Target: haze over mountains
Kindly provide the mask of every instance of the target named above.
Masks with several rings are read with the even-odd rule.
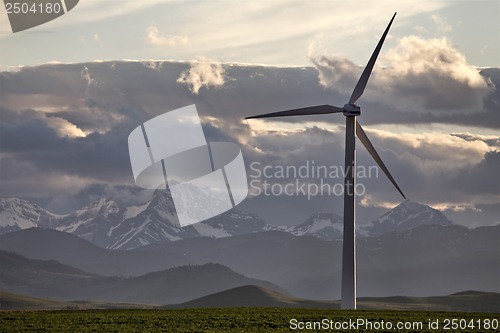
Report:
[[[51,298],[61,300],[72,300],[81,299],[102,300],[114,302],[127,302],[156,304],[173,303],[180,303],[227,289],[245,285],[256,285],[282,291],[279,287],[267,282],[247,278],[221,265],[215,264],[208,264],[201,266],[186,266],[155,272],[132,278],[114,277],[104,277],[88,273],[54,261],[33,260],[11,253],[0,251],[0,264],[2,268],[0,276],[0,289],[31,296]]]
[[[139,206],[123,207],[110,200],[99,200],[86,207],[66,215],[53,214],[30,202],[19,199],[0,199],[0,219],[1,223],[0,250],[14,252],[19,255],[1,252],[0,289],[16,293],[67,300],[78,299],[157,304],[175,304],[243,285],[257,285],[295,297],[314,300],[332,300],[340,298],[342,231],[342,218],[334,213],[317,213],[295,227],[273,227],[255,215],[232,210],[206,222],[180,229],[168,219],[173,210],[164,193],[157,192],[151,201]],[[358,292],[361,297],[446,295],[467,290],[500,292],[499,247],[500,225],[471,229],[455,224],[438,211],[414,202],[406,201],[358,231]],[[196,276],[212,281],[205,287],[195,288],[205,283]],[[175,290],[194,290],[177,294]]]
[[[33,228],[0,235],[0,249],[18,253],[32,259],[55,260],[90,273],[109,276],[138,276],[179,266],[219,263],[247,277],[267,281],[282,288],[294,296],[312,299],[338,299],[341,274],[341,252],[342,244],[340,240],[326,241],[311,236],[298,236],[282,231],[270,231],[220,238],[198,237],[161,244],[145,246],[130,250],[111,250],[100,248],[74,235],[53,230]],[[500,235],[500,226],[479,228],[470,230],[462,226],[423,225],[410,230],[391,232],[378,237],[360,238],[358,242],[359,286],[359,296],[391,296],[395,295],[418,296],[443,295],[466,290],[500,291],[498,262],[500,258],[498,243]],[[172,303],[166,298],[163,303]]]

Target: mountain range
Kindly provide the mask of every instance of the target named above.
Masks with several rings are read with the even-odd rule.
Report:
[[[105,297],[104,301],[165,304],[188,301],[196,297],[223,291],[239,285],[258,285],[302,299],[331,300],[340,298],[342,235],[342,217],[333,213],[316,213],[299,225],[292,227],[273,227],[257,216],[236,210],[229,211],[203,223],[181,228],[173,222],[173,207],[165,193],[156,192],[151,200],[139,206],[123,207],[113,201],[101,199],[79,210],[63,215],[54,214],[28,201],[14,198],[0,199],[0,250],[16,253],[28,260],[43,260],[45,264],[31,262],[28,266],[8,269],[14,262],[22,260],[2,253],[0,267],[0,289],[32,296],[65,299]],[[466,290],[500,292],[500,247],[500,225],[471,229],[454,224],[440,212],[424,205],[409,201],[405,201],[371,223],[358,229],[357,251],[358,259],[358,294],[365,297],[446,295]],[[203,287],[203,280],[190,280],[184,274],[173,274],[171,270],[182,269],[190,274],[207,277],[209,281],[238,281]],[[174,293],[184,280],[194,283],[187,288],[199,291],[186,297]],[[31,267],[49,265],[40,271]],[[233,278],[224,280],[230,274]]]
[[[267,282],[249,278],[237,273],[226,267],[218,264],[208,264],[197,266],[189,266],[177,267],[140,276],[127,278],[121,277],[105,277],[88,273],[56,261],[36,260],[27,258],[14,253],[0,251],[0,290],[37,297],[50,298],[56,300],[97,300],[111,302],[124,302],[150,304],[163,304],[184,302],[228,289],[251,284],[278,291],[286,292],[279,287]]]
[[[16,198],[0,199],[0,234],[13,231],[36,227],[54,229],[74,234],[93,243],[98,246],[111,249],[130,249],[150,244],[170,242],[195,237],[210,237],[217,238],[262,231],[269,227],[267,223],[256,215],[233,210],[226,212],[207,221],[181,228],[175,221],[175,209],[167,191],[157,190],[151,200],[139,206],[120,207],[116,202],[111,200],[101,199],[69,214],[63,215],[54,214],[28,201]]]
[[[0,234],[35,227],[53,229],[74,234],[102,248],[115,249],[132,249],[146,245],[159,244],[199,237],[221,238],[273,230],[285,231],[297,236],[312,236],[324,240],[342,239],[343,223],[342,217],[333,213],[324,212],[314,214],[301,224],[291,227],[277,226],[271,225],[256,215],[233,209],[204,222],[181,228],[176,222],[175,210],[169,194],[166,190],[157,190],[150,201],[138,206],[123,207],[111,200],[101,199],[71,213],[63,215],[54,214],[28,201],[16,198],[8,198],[0,199]],[[381,235],[388,232],[407,230],[422,225],[451,225],[451,221],[439,211],[427,206],[407,200],[366,226],[358,228],[358,235],[364,237]]]

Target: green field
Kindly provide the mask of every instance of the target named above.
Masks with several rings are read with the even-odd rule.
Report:
[[[379,324],[383,321],[386,326],[389,322],[395,327],[391,330],[385,329],[366,329],[361,326],[356,329],[342,329],[337,331],[346,332],[380,332],[384,331],[409,332],[500,332],[500,328],[486,330],[487,323],[493,324],[500,319],[500,314],[494,313],[415,312],[399,311],[344,311],[328,309],[239,308],[227,308],[225,309],[185,309],[151,310],[104,310],[50,311],[8,311],[0,312],[0,332],[271,332],[290,332],[290,320],[295,319],[301,322],[310,322],[326,320],[339,323],[366,319],[374,325]],[[417,329],[399,330],[394,326],[399,322],[422,323],[424,329]],[[447,320],[455,319],[462,320],[462,325],[468,324],[467,329],[453,329],[451,321],[448,330],[444,326]],[[428,329],[429,318],[434,321],[439,320],[439,329]],[[314,331],[297,329],[295,331]],[[479,329],[478,324],[484,326]],[[475,327],[470,326],[472,321]]]

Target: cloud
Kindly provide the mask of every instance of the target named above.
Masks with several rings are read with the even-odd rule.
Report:
[[[74,124],[73,124],[65,119],[60,118],[56,117],[49,117],[47,121],[48,126],[52,128],[57,132],[59,136],[64,137],[78,138],[87,136],[85,132],[84,132]]]
[[[385,64],[385,67],[376,66],[368,84],[363,98],[364,102],[378,102],[402,111],[421,112],[428,112],[440,114],[457,113],[476,113],[484,109],[484,99],[494,90],[491,82],[483,77],[478,69],[468,64],[465,57],[444,38],[425,39],[417,36],[408,36],[400,39],[396,47],[381,55],[378,64]],[[318,71],[319,81],[325,87],[337,90],[347,96],[353,88],[361,73],[361,69],[349,60],[338,57],[323,56],[310,59]]]
[[[88,67],[86,66],[84,66],[81,72],[81,76],[84,81],[85,81],[86,85],[86,89],[85,93],[87,96],[91,87],[91,86],[96,85],[96,80],[92,77]]]
[[[456,134],[450,134],[431,132],[426,132],[417,134],[405,133],[395,134],[391,132],[367,129],[366,131],[379,152],[407,196],[413,200],[428,204],[439,209],[454,212],[463,212],[467,211],[480,213],[482,205],[496,205],[500,204],[498,193],[499,176],[495,170],[499,156],[498,148],[487,143],[489,139],[476,139],[472,140],[468,137],[463,138]],[[381,184],[374,184],[370,179],[367,184],[370,197],[362,203],[366,206],[380,206],[385,207],[387,202],[392,203],[391,194],[391,187],[385,179],[377,179],[378,182],[386,183],[385,192]],[[360,161],[365,153],[360,148]]]
[[[225,70],[221,64],[212,62],[204,58],[200,58],[199,60],[192,63],[190,69],[181,73],[176,82],[190,86],[191,93],[198,94],[201,88],[206,87],[220,87],[224,85],[225,81]]]
[[[458,137],[470,142],[478,141],[486,143],[488,146],[497,148],[497,150],[500,150],[500,136],[490,135],[482,135],[467,132],[463,133],[453,133],[450,135]]]
[[[85,82],[86,82],[88,88],[89,87],[96,82],[95,81],[94,79],[93,79],[87,66],[84,66],[81,72],[81,75]]]
[[[0,182],[2,185],[2,190],[1,194],[4,196],[18,197],[49,198],[58,195],[64,195],[73,194],[96,181],[96,180],[78,175],[63,173],[57,170],[41,169],[39,165],[33,161],[20,159],[16,156],[0,156],[0,163],[2,167],[2,171],[0,174]]]
[[[401,131],[394,133],[389,130],[376,130],[366,125],[365,130],[385,163],[406,195],[413,201],[421,202],[446,211],[455,213],[454,218],[461,223],[478,225],[483,218],[493,224],[490,216],[481,216],[482,205],[500,205],[498,193],[499,176],[495,168],[498,163],[497,147],[491,146],[490,138],[477,139],[463,138],[458,135],[425,131],[417,134]],[[289,129],[269,126],[267,133],[264,126],[259,126],[244,146],[245,157],[250,161],[258,161],[260,165],[274,167],[279,166],[298,167],[307,161],[326,166],[343,166],[344,142],[343,129],[331,130],[317,128]],[[359,200],[364,213],[374,209],[380,213],[399,204],[400,196],[380,170],[377,177],[358,179],[358,183],[363,185],[366,192]],[[301,208],[307,210],[321,203],[330,209],[340,209],[341,198],[325,195],[311,199],[298,195],[302,199]],[[251,198],[256,201],[252,206],[273,207],[278,202],[292,210],[291,203],[295,198],[275,198],[267,196]],[[370,167],[376,164],[361,145],[358,150],[358,166]],[[270,186],[277,184],[290,183],[291,179],[275,179],[270,179]],[[461,217],[460,212],[474,215],[474,222]],[[319,179],[305,179],[313,183],[319,184]],[[330,179],[326,182],[338,183],[339,179]],[[293,214],[302,214],[296,211],[287,218],[294,219]],[[276,214],[268,213],[276,219]]]
[[[393,92],[392,97],[397,98],[397,93],[414,94],[419,93],[419,105],[429,110],[464,111],[470,111],[475,112],[483,109],[483,100],[492,89],[487,80],[481,76],[480,71],[467,63],[465,56],[452,46],[450,42],[444,38],[427,40],[416,36],[402,38],[395,49],[388,52],[384,59],[389,65],[387,69],[379,72],[380,76],[376,78],[376,84],[382,86],[386,83]]]
[[[318,104],[339,104],[350,92],[349,80],[356,80],[362,69],[348,61],[333,63],[317,59],[318,63],[325,66],[325,81],[337,74],[332,68],[345,68],[332,91],[325,89],[318,81],[318,70],[314,68],[235,65],[205,62],[201,63],[121,61],[27,67],[17,72],[0,73],[0,156],[1,160],[0,187],[2,196],[58,196],[70,195],[92,184],[117,185],[133,185],[128,154],[127,138],[131,131],[145,121],[164,112],[196,103],[206,137],[211,141],[232,141],[241,145],[246,163],[259,162],[263,165],[299,166],[310,160],[319,165],[344,166],[344,116],[328,115],[282,119],[243,121],[245,116]],[[498,129],[498,120],[475,115],[469,119],[462,114],[420,114],[410,113],[387,104],[372,91],[363,100],[366,110],[359,119],[377,150],[406,195],[413,200],[441,207],[458,219],[463,215],[479,223],[492,223],[500,201],[493,185],[498,176],[499,136],[489,128]],[[314,211],[327,210],[342,213],[342,198],[329,196],[310,198],[300,195],[295,197],[255,197],[245,201],[242,207],[269,219],[271,223],[298,223]],[[401,199],[383,173],[377,178],[362,180],[369,196],[361,199],[360,220],[370,220]],[[485,99],[492,116],[498,118],[498,88]],[[357,149],[359,165],[371,166],[375,163],[360,144]],[[482,75],[500,84],[500,70],[481,70]],[[222,78],[224,89],[201,89],[221,86],[208,84],[218,75]],[[86,96],[87,82],[97,82],[100,89],[92,89]],[[137,194],[125,192],[122,197],[131,199]],[[427,90],[413,92],[426,98]],[[112,191],[104,191],[105,195],[121,196]],[[181,84],[176,80],[182,76],[187,80]],[[210,81],[204,76],[207,71],[213,77]]]
[[[441,16],[438,14],[434,14],[430,16],[432,17],[431,18],[438,28],[438,32],[441,34],[444,34],[449,32],[452,30],[452,26],[451,25],[447,23],[446,19]]]
[[[334,89],[344,95],[348,95],[352,90],[358,80],[362,70],[351,61],[345,58],[322,56],[319,59],[311,58],[312,62],[318,71],[319,83],[325,87]]]
[[[499,187],[500,185],[500,175],[498,172],[498,167],[500,164],[500,150],[498,151],[490,151],[483,155],[480,159],[476,159],[476,163],[467,168],[461,173],[450,179],[447,187],[455,190],[456,191],[466,191],[469,193],[478,195],[478,197],[482,197],[483,204],[485,199],[489,197],[492,202],[499,203],[500,199]]]
[[[481,209],[477,207],[470,203],[454,203],[442,202],[444,203],[433,204],[432,207],[439,210],[443,211],[462,212],[470,210],[470,211],[477,212],[481,212]]]
[[[104,2],[84,1],[80,1],[77,7],[75,7],[79,14],[80,15],[72,15],[72,20],[57,20],[52,23],[52,26],[57,27],[66,25],[83,24],[90,22],[104,20],[133,13],[137,13],[141,11],[147,10],[155,6],[165,4],[165,0],[145,0],[141,1],[122,1],[118,3],[114,2]]]
[[[152,45],[157,46],[166,46],[170,47],[174,46],[185,45],[188,43],[188,36],[176,36],[166,37],[162,35],[157,27],[152,25],[147,28],[147,42]]]

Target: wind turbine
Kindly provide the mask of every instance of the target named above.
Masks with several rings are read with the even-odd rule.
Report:
[[[355,141],[355,136],[359,139],[382,170],[402,196],[406,198],[375,149],[362,128],[355,118],[361,114],[361,110],[359,106],[354,103],[361,97],[363,93],[379,53],[393,21],[397,13],[395,13],[389,23],[375,49],[353,91],[348,103],[342,107],[338,107],[329,105],[322,105],[289,110],[248,117],[244,119],[247,119],[326,114],[342,112],[346,118],[345,165],[346,172],[344,182],[344,219],[342,269],[341,309],[356,309],[356,274],[355,211],[356,162]]]

